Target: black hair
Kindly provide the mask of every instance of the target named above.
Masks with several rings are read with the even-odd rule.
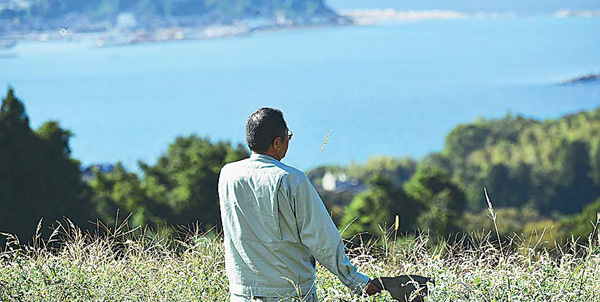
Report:
[[[251,114],[247,121],[246,128],[246,141],[250,150],[257,152],[266,152],[276,137],[281,137],[287,135],[287,125],[283,117],[283,113],[277,109],[265,107],[257,110]]]

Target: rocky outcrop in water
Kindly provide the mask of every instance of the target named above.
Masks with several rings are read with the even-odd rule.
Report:
[[[585,84],[600,83],[600,74],[590,74],[588,75],[579,77],[567,80],[567,81],[562,82],[563,85],[570,85]]]

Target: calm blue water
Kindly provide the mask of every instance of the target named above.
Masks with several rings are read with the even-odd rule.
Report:
[[[548,16],[518,18],[442,20],[390,23],[367,27],[338,27],[263,33],[246,37],[217,40],[154,44],[96,49],[91,42],[38,42],[20,43],[15,49],[17,58],[0,60],[0,93],[5,96],[7,84],[11,84],[25,103],[34,128],[49,119],[56,119],[76,134],[72,141],[73,155],[85,164],[121,161],[135,169],[137,159],[152,163],[178,135],[198,134],[215,140],[222,139],[243,143],[245,120],[252,111],[262,106],[274,106],[282,109],[295,135],[286,162],[308,170],[328,132],[333,129],[332,137],[316,164],[360,162],[375,154],[419,157],[443,147],[445,135],[459,123],[474,121],[477,116],[500,117],[509,112],[543,119],[600,106],[600,85],[560,86],[558,82],[590,73],[600,73],[600,18],[581,18],[559,19]]]

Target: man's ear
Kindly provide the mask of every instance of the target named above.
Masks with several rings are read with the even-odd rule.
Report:
[[[276,137],[273,142],[273,145],[274,149],[279,150],[281,147],[282,140],[281,137]]]

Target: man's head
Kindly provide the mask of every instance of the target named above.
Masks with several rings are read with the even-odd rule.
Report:
[[[252,152],[269,155],[279,160],[283,158],[287,152],[289,140],[291,135],[288,136],[288,128],[281,111],[273,108],[260,108],[249,116],[246,126],[246,143]]]

